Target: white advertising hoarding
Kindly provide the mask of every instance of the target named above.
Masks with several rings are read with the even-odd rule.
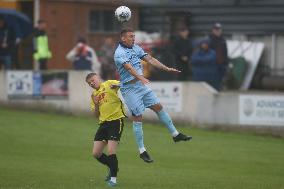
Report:
[[[276,126],[284,126],[284,96],[279,96],[259,95],[240,95],[239,98],[239,118],[240,124],[245,125],[255,125]]]
[[[6,76],[8,77],[6,78],[7,84],[7,91],[8,95],[32,95],[33,93],[33,72],[31,71],[8,71]]]
[[[161,103],[165,109],[166,110],[170,112],[181,112],[182,110],[182,96],[183,92],[182,88],[182,84],[177,82],[155,82],[150,84],[150,88],[152,89],[159,99]]]
[[[229,40],[227,41],[228,51],[228,56],[231,58],[236,58],[242,56],[245,58],[248,64],[248,68],[247,73],[242,84],[241,89],[245,89],[246,90],[248,89],[250,85],[256,69],[264,49],[264,43],[260,42],[244,41]]]

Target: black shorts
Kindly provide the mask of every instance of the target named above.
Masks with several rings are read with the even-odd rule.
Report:
[[[119,119],[111,121],[106,121],[102,123],[101,122],[94,138],[94,141],[107,141],[109,140],[120,141],[120,140],[124,125],[124,122],[122,118],[120,119]]]

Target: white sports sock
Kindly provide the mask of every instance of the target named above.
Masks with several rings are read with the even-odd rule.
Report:
[[[143,147],[144,148],[139,148],[139,151],[141,155],[144,151],[145,151],[147,150]]]
[[[110,181],[113,181],[111,182],[116,183],[116,177],[111,177]]]
[[[177,131],[176,130],[173,134],[172,132],[172,136],[175,137],[180,133]]]

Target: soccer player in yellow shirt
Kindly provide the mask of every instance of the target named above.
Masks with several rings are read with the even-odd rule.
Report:
[[[93,152],[93,156],[101,163],[105,165],[109,168],[109,174],[106,179],[108,185],[112,187],[117,185],[116,179],[118,170],[118,162],[117,158],[116,153],[124,125],[123,118],[126,117],[124,112],[125,112],[123,105],[118,95],[119,81],[115,80],[108,80],[103,83],[99,76],[95,73],[91,73],[86,76],[86,81],[94,90],[91,96],[91,110],[94,111],[95,116],[99,118],[99,127],[96,134],[94,138]],[[108,156],[102,151],[107,145]]]

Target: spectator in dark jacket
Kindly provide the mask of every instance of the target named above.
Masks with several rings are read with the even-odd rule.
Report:
[[[191,77],[191,73],[190,64],[187,63],[190,61],[190,60],[192,52],[192,42],[191,38],[189,34],[190,34],[189,30],[186,28],[181,28],[179,31],[178,36],[174,43],[174,50],[176,62],[176,68],[182,72],[178,75],[178,80],[183,81],[187,80]]]
[[[202,40],[200,43],[200,48],[193,53],[192,56],[191,60],[192,68],[192,80],[195,81],[203,81],[207,83],[216,89],[218,87],[216,79],[217,79],[217,70],[216,59],[216,55],[215,51],[209,48],[208,40]]]
[[[16,41],[16,37],[15,33],[12,28],[9,27],[5,22],[4,17],[0,15],[0,65],[4,64],[4,69],[6,70],[10,70],[12,67],[12,57],[13,47],[15,47]]]
[[[213,25],[212,32],[209,36],[209,44],[211,49],[215,50],[217,58],[218,72],[218,82],[219,84],[218,89],[220,90],[222,87],[222,83],[227,70],[228,62],[227,48],[226,41],[223,35],[222,34],[222,26],[220,23],[216,23]]]

